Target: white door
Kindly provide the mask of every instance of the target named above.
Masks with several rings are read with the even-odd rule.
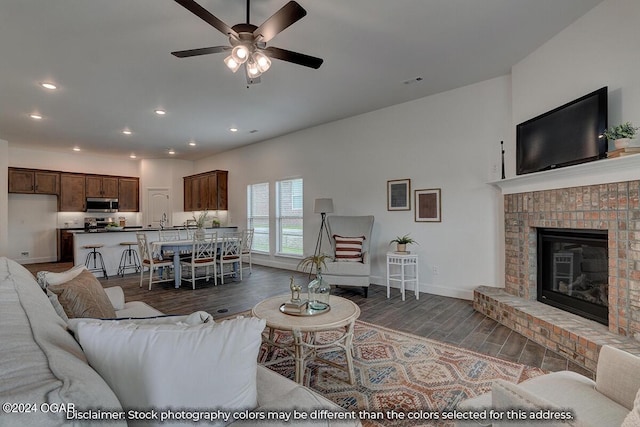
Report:
[[[147,192],[148,208],[146,214],[146,223],[152,227],[159,227],[164,216],[166,220],[165,226],[172,226],[172,206],[170,194],[170,190],[167,188],[157,188],[155,189],[148,189]]]

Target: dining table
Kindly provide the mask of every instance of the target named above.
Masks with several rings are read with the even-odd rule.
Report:
[[[180,240],[160,240],[151,242],[151,246],[152,254],[162,259],[164,252],[173,251],[174,280],[174,284],[175,288],[179,288],[181,284],[181,272],[180,255],[191,251],[193,247],[193,239],[182,239]],[[237,263],[234,263],[234,271],[238,272],[238,267]],[[219,250],[219,246],[218,248],[215,250]]]
[[[181,283],[181,277],[180,254],[188,251],[190,252],[193,246],[193,239],[185,239],[181,240],[167,240],[150,242],[153,255],[161,259],[164,252],[173,251],[174,279],[174,284],[175,288],[179,288]]]

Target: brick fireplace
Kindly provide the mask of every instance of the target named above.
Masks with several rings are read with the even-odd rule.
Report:
[[[537,263],[536,258],[537,228],[555,228],[607,230],[609,255],[609,330],[620,335],[631,336],[640,332],[640,225],[639,198],[640,180],[615,183],[538,191],[505,195],[505,289],[507,293],[529,300],[535,300],[537,293]]]
[[[519,177],[494,184],[502,189],[504,197],[505,263],[505,281],[504,288],[482,286],[474,291],[474,308],[546,347],[595,372],[600,345],[609,344],[640,355],[640,213],[639,208],[640,180],[635,180],[576,186],[574,182],[590,184],[589,180],[573,176],[574,172],[556,172],[570,177],[546,186],[563,187],[548,189],[528,189],[530,177]],[[608,327],[537,301],[537,249],[538,229],[602,230],[607,234],[608,258]],[[628,159],[623,163],[595,162],[610,168],[621,165],[637,166]]]

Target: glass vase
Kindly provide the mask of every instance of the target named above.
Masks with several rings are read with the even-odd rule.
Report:
[[[318,272],[315,279],[308,283],[308,301],[309,308],[316,310],[322,310],[326,309],[329,305],[330,288],[330,284],[323,279],[321,272]]]
[[[195,231],[195,236],[196,240],[204,240],[206,237],[206,233],[204,229],[205,228],[197,228]]]

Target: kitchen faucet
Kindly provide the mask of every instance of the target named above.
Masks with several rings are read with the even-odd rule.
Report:
[[[163,229],[167,222],[167,217],[166,213],[163,213],[162,216],[160,223],[160,228]]]

